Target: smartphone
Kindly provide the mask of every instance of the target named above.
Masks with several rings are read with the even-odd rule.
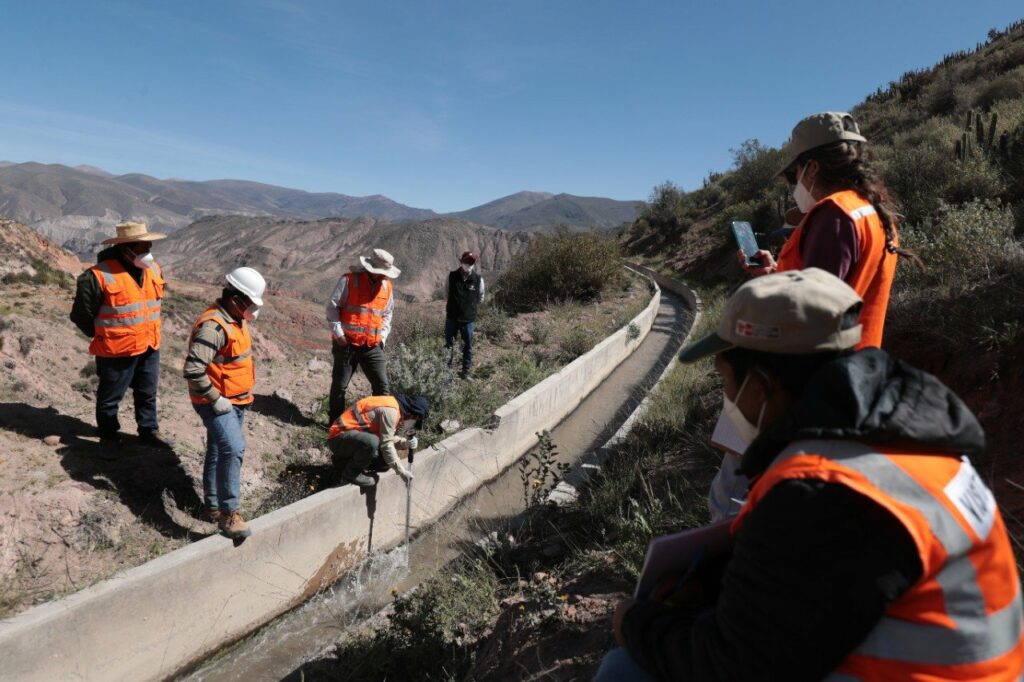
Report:
[[[752,230],[750,223],[745,221],[733,221],[731,225],[734,237],[739,247],[746,256],[746,265],[754,267],[758,267],[762,265],[760,258],[755,255],[759,249],[757,242]]]

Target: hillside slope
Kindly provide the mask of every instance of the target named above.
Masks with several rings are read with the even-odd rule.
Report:
[[[411,223],[393,223],[367,219],[329,219],[314,221],[299,221],[234,216],[202,219],[158,244],[156,253],[174,277],[196,281],[214,282],[233,265],[244,264],[258,268],[267,278],[273,291],[285,292],[323,302],[342,273],[377,246],[390,251],[402,273],[395,281],[396,292],[407,299],[428,300],[445,284],[447,273],[457,266],[458,255],[469,249],[479,254],[479,269],[486,277],[507,267],[512,257],[525,249],[530,237],[476,225],[457,219],[441,218]]]

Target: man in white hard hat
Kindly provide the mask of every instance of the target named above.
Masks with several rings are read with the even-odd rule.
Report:
[[[239,267],[228,273],[221,298],[200,315],[193,327],[183,370],[192,403],[207,429],[207,447],[203,475],[204,499],[207,515],[227,537],[234,539],[246,538],[251,532],[240,512],[240,471],[245,449],[244,424],[245,412],[254,400],[255,368],[248,322],[257,319],[267,284],[258,271],[249,267]]]
[[[325,306],[326,318],[331,330],[333,362],[332,379],[329,396],[328,423],[334,423],[345,408],[347,387],[356,368],[360,366],[370,383],[373,396],[388,395],[390,390],[384,353],[385,342],[391,330],[394,304],[391,280],[398,277],[401,271],[394,265],[394,256],[382,249],[374,249],[370,257],[360,257],[360,265],[353,266],[339,280]]]
[[[144,223],[129,222],[116,225],[117,236],[103,241],[103,245],[111,245],[98,254],[97,263],[79,276],[70,319],[90,339],[89,352],[94,355],[99,382],[96,397],[96,421],[101,443],[106,446],[122,444],[118,414],[118,405],[130,386],[133,390],[135,415],[140,442],[151,446],[170,448],[172,444],[160,433],[157,420],[157,397],[161,332],[161,302],[164,295],[164,277],[151,252],[152,242],[166,238],[164,234],[149,231]]]

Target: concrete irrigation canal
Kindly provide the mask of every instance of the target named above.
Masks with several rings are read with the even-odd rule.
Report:
[[[417,454],[412,508],[413,542],[405,548],[406,489],[397,477],[385,477],[369,497],[350,486],[327,490],[252,521],[253,536],[237,546],[223,537],[210,537],[65,598],[36,608],[0,624],[0,658],[10,679],[164,679],[225,680],[282,679],[344,635],[344,630],[389,603],[394,591],[404,592],[457,557],[464,546],[503,526],[523,510],[523,487],[515,461],[536,444],[536,431],[550,430],[561,461],[575,463],[604,444],[635,409],[679,349],[698,304],[692,293],[679,283],[657,277],[666,290],[655,291],[650,304],[634,321],[564,368],[498,410],[490,429],[467,429]]]

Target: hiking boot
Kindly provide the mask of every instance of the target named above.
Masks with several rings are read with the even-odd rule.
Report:
[[[139,433],[139,439],[142,444],[153,447],[162,449],[173,450],[174,443],[170,440],[159,431],[147,431]]]
[[[360,488],[369,488],[375,486],[376,482],[373,478],[363,473],[359,473],[354,476],[342,476],[342,482],[355,485]]]
[[[206,507],[204,510],[206,518],[213,523],[219,523],[224,514],[219,508],[213,507]]]
[[[119,432],[113,432],[111,433],[105,433],[100,435],[100,444],[103,446],[118,446],[123,444],[123,435]]]
[[[239,539],[247,537],[251,535],[251,531],[239,511],[236,509],[229,512],[219,512],[220,516],[218,523],[218,527],[223,534],[229,538],[234,539]]]

